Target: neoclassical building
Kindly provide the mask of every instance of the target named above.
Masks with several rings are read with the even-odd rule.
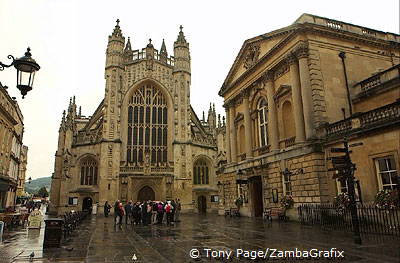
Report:
[[[77,108],[75,97],[71,100],[67,111],[63,115],[59,131],[59,138],[51,190],[52,211],[59,213],[73,209],[78,210],[85,209],[98,202],[101,211],[105,201],[114,202],[119,198],[123,201],[180,199],[183,211],[195,211],[202,212],[216,210],[218,202],[218,190],[215,174],[217,161],[225,158],[224,141],[225,125],[215,111],[215,106],[210,105],[207,121],[199,119],[191,106],[190,90],[191,84],[191,62],[189,45],[181,28],[173,47],[174,56],[168,55],[164,39],[159,51],[154,48],[151,39],[146,47],[140,50],[132,50],[130,39],[125,40],[117,19],[117,24],[108,39],[106,54],[105,77],[106,81],[104,98],[92,116],[86,117]]]
[[[218,169],[219,192],[221,199],[220,210],[235,207],[234,200],[240,196],[244,201],[241,213],[248,216],[260,216],[265,208],[279,207],[281,198],[287,195],[292,195],[296,206],[305,203],[330,202],[344,187],[333,180],[329,168],[330,147],[338,146],[345,135],[357,140],[361,133],[365,137],[375,136],[371,143],[358,150],[361,155],[354,157],[360,168],[356,173],[365,200],[371,201],[387,175],[392,173],[391,187],[395,187],[399,166],[399,145],[398,112],[399,86],[391,85],[399,79],[398,66],[400,59],[400,36],[309,14],[302,14],[292,25],[246,40],[239,52],[219,92],[224,99],[227,119],[226,144],[227,162]],[[385,129],[372,129],[380,125],[386,121]],[[377,109],[391,104],[390,110]],[[367,120],[355,116],[369,116]],[[375,147],[379,140],[383,145]]]

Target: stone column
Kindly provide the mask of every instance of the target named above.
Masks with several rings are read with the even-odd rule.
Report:
[[[231,156],[230,139],[230,116],[229,114],[230,110],[228,106],[226,104],[225,108],[226,116],[226,123],[225,127],[226,131],[226,152],[227,162],[229,163],[232,161]]]
[[[314,126],[313,112],[312,97],[312,93],[309,73],[308,60],[308,44],[303,43],[299,45],[296,51],[299,63],[299,71],[301,87],[301,94],[303,106],[305,127],[305,131],[306,139],[311,139],[315,137]]]
[[[230,130],[230,140],[231,158],[231,162],[236,162],[237,160],[237,153],[236,148],[237,142],[236,130],[234,121],[235,117],[235,110],[234,106],[232,106],[229,111],[230,115],[230,124],[229,122]]]
[[[295,142],[297,143],[306,141],[305,140],[304,120],[303,113],[303,108],[301,94],[301,90],[299,74],[299,69],[296,57],[291,53],[287,56],[287,60],[289,64],[290,76],[291,85],[292,91],[293,111],[295,123],[296,133],[296,137]]]
[[[245,136],[245,142],[246,158],[249,158],[253,156],[252,151],[252,135],[251,122],[249,104],[249,96],[248,92],[245,92],[244,95],[243,103],[244,105],[244,116]],[[242,139],[244,138],[239,138]]]
[[[273,72],[269,70],[265,73],[264,77],[265,85],[264,89],[265,88],[267,92],[268,112],[268,130],[271,148],[271,150],[275,150],[279,149],[278,130],[277,112],[274,98],[273,98],[275,91],[274,92]]]

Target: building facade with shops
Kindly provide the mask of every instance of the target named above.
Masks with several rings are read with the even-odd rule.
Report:
[[[387,187],[394,187],[400,165],[398,157],[399,149],[398,107],[399,89],[398,85],[400,56],[400,36],[309,14],[302,14],[292,25],[246,40],[238,54],[219,92],[224,99],[227,119],[226,141],[227,163],[220,166],[218,170],[219,191],[221,199],[220,211],[234,207],[237,197],[244,201],[239,213],[249,216],[261,216],[265,209],[280,206],[280,200],[285,196],[293,196],[295,209],[299,204],[331,202],[344,187],[333,179],[329,169],[330,148],[339,145],[344,136],[349,136],[353,140],[362,140],[365,144],[352,152],[357,166],[356,177],[359,183],[361,197],[366,202],[372,202],[377,190]]]
[[[24,126],[23,121],[23,116],[16,100],[10,96],[5,88],[1,85],[0,90],[0,210],[3,211],[8,208],[12,208],[15,206],[16,194],[18,182],[19,170],[21,159],[21,152]]]

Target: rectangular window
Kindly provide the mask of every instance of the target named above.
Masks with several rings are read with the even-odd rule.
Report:
[[[379,185],[380,190],[385,189],[391,190],[396,188],[399,182],[398,173],[396,166],[395,160],[393,155],[389,156],[388,156],[381,158],[379,158],[375,159],[375,162],[377,173]]]
[[[292,193],[291,180],[290,175],[285,173],[283,176],[284,185],[284,189],[285,195],[292,195]]]
[[[219,202],[219,196],[217,195],[211,195],[211,202]]]
[[[78,197],[69,197],[68,204],[69,205],[77,205],[78,203]]]

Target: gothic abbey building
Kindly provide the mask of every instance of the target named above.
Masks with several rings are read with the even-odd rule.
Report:
[[[51,205],[52,212],[60,214],[66,211],[87,209],[97,202],[101,211],[106,201],[113,203],[118,199],[125,201],[180,199],[183,211],[202,212],[216,210],[218,202],[218,191],[215,173],[217,163],[225,159],[224,143],[225,123],[216,117],[215,107],[210,105],[207,120],[198,118],[191,106],[190,99],[191,75],[189,44],[186,40],[181,28],[174,46],[174,56],[169,56],[163,40],[160,51],[156,50],[151,42],[141,50],[132,50],[130,39],[125,41],[118,20],[113,32],[109,37],[106,55],[105,77],[106,81],[104,98],[92,116],[85,118],[77,108],[75,97],[71,100],[67,111],[63,115],[59,131],[58,146],[55,159],[55,170],[52,178]]]

